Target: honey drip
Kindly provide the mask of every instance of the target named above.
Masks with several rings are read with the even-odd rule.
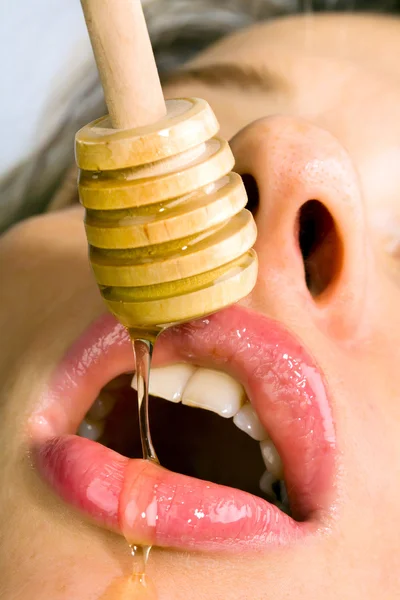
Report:
[[[145,571],[151,547],[147,546],[139,546],[131,544],[130,546],[133,559],[133,571],[129,581],[128,589],[129,593],[129,600],[156,600],[157,596],[156,591],[151,581]]]
[[[159,464],[155,450],[152,443],[149,424],[149,416],[148,409],[149,397],[148,392],[151,362],[154,344],[154,336],[150,339],[142,339],[132,336],[135,335],[131,333],[134,352],[136,359],[137,391],[140,433],[143,458]]]
[[[134,331],[130,331],[133,349],[136,361],[137,393],[139,424],[143,458],[159,464],[159,462],[152,442],[149,423],[149,382],[151,363],[154,344],[157,332],[146,332],[146,335]],[[129,582],[129,592],[130,598],[135,599],[151,600],[156,599],[156,593],[153,585],[146,573],[146,567],[151,549],[151,546],[141,546],[133,544],[129,544],[133,560],[133,570]]]

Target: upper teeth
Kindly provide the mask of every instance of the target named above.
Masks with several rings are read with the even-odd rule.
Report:
[[[283,475],[283,467],[281,459],[275,447],[270,440],[260,441],[261,451],[262,455],[266,466],[268,471],[274,475],[278,479],[282,479]]]
[[[177,403],[181,401],[183,392],[189,380],[196,370],[195,367],[189,364],[176,364],[166,367],[161,367],[156,369],[152,369],[149,384],[149,393],[154,396],[162,398]],[[135,374],[132,383],[132,387],[137,391],[137,378]]]
[[[228,375],[222,372],[208,369],[198,368],[188,381],[182,395],[182,403],[186,405],[202,408],[216,413],[225,418],[231,418],[239,412],[246,399],[245,391],[241,385]]]
[[[268,435],[259,420],[258,417],[250,403],[246,403],[236,414],[233,419],[234,422],[237,427],[248,434],[249,436],[258,441],[264,440],[268,439]]]
[[[182,401],[182,404],[208,410],[216,413],[223,417],[228,418],[235,416],[244,404],[246,400],[246,395],[242,386],[235,380],[224,372],[202,368],[198,368],[188,364],[176,364],[171,366],[152,369],[149,382],[149,394],[174,402]],[[132,383],[132,387],[137,390],[137,379],[135,374]]]

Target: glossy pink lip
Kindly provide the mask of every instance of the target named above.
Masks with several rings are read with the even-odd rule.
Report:
[[[154,366],[185,361],[226,371],[242,383],[261,421],[269,432],[282,458],[292,509],[298,521],[287,516],[264,500],[241,491],[177,474],[141,460],[130,460],[98,444],[72,435],[102,387],[119,374],[132,370],[132,350],[126,331],[110,316],[106,316],[93,325],[67,354],[42,398],[41,404],[31,421],[34,451],[37,465],[44,478],[64,500],[82,511],[98,524],[122,533],[133,542],[183,549],[216,550],[263,549],[272,544],[286,544],[316,530],[324,523],[332,499],[335,450],[335,432],[323,378],[314,362],[298,342],[275,321],[236,306],[205,319],[171,329],[161,336],[154,355]]]

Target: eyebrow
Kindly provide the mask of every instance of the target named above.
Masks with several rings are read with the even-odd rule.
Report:
[[[232,63],[218,63],[195,67],[182,68],[172,74],[165,77],[162,83],[166,85],[181,83],[186,83],[190,80],[195,80],[213,87],[217,87],[228,86],[242,89],[243,87],[255,89],[258,91],[271,91],[284,88],[285,85],[282,79],[265,68],[255,68],[249,65],[240,65]]]

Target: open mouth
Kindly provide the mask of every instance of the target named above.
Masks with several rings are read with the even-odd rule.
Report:
[[[127,332],[109,316],[102,318],[75,344],[59,367],[31,421],[34,454],[39,471],[56,493],[99,525],[124,534],[133,543],[193,550],[217,550],[262,549],[274,544],[289,543],[326,525],[332,500],[335,441],[333,422],[322,375],[301,345],[277,323],[242,308],[235,306],[211,317],[169,330],[159,338],[156,348],[150,385],[150,417],[152,438],[162,467],[141,460],[136,393],[132,387],[132,351]]]
[[[224,372],[200,368],[186,362],[175,365],[153,369],[150,381],[150,396],[149,409],[152,439],[162,466],[171,471],[242,490],[266,499],[289,514],[290,508],[283,478],[283,467],[281,459],[272,441],[247,398],[243,386]],[[96,441],[129,458],[140,459],[142,455],[137,404],[136,377],[131,388],[132,375],[126,374],[113,380],[103,388],[78,429],[78,435]]]

